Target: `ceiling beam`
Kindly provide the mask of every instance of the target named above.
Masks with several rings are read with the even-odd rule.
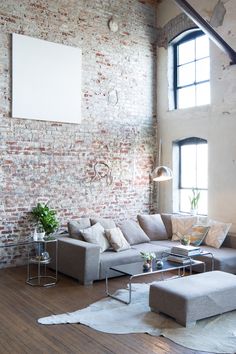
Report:
[[[222,50],[229,56],[231,60],[231,64],[236,64],[236,53],[228,43],[224,41],[224,40],[213,28],[208,22],[204,20],[198,12],[185,0],[173,0],[190,19],[207,35],[208,35],[211,40]]]

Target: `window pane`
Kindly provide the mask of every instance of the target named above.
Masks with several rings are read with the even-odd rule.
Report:
[[[192,194],[191,189],[182,189],[181,188],[179,198],[180,196],[180,208],[179,206],[180,212],[185,212],[189,213],[191,211],[191,207],[190,203],[189,198]],[[198,205],[198,214],[200,214],[207,215],[208,205],[208,191],[204,190],[199,190],[200,192],[200,197]]]
[[[191,64],[186,64],[179,67],[178,68],[178,86],[183,86],[191,84],[195,82],[195,63],[189,63]]]
[[[178,65],[190,62],[194,60],[195,58],[195,40],[191,40],[189,41],[179,45],[178,48]]]
[[[198,214],[202,214],[206,215],[208,211],[208,191],[206,190],[200,190],[200,196],[198,206]]]
[[[196,187],[196,182],[197,184],[196,177],[196,145],[184,145],[182,146],[181,147],[181,153],[180,157],[181,161],[181,187],[184,188],[191,188]]]
[[[209,38],[205,35],[204,35],[197,38],[196,39],[196,59],[199,59],[204,57],[208,57],[209,55]]]
[[[195,106],[195,86],[192,86],[184,88],[178,90],[177,92],[177,96],[178,108],[186,108],[190,107]]]
[[[202,105],[209,104],[210,102],[210,83],[209,82],[205,83],[196,85],[196,104],[197,106]]]
[[[208,187],[208,145],[206,144],[198,144],[197,147],[197,185],[196,183],[197,188],[202,189],[207,189]]]
[[[180,204],[179,209],[180,207],[180,212],[190,212],[191,207],[190,205],[189,196],[191,192],[191,190],[189,189],[180,189]]]
[[[205,58],[207,59],[202,59],[197,61],[196,64],[196,82],[207,80],[211,79],[210,78],[210,63],[209,58]]]

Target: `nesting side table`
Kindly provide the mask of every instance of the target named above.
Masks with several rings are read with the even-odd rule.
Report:
[[[36,256],[32,257],[30,255],[29,248],[28,251],[27,275],[26,283],[32,286],[39,286],[48,287],[56,285],[58,279],[57,276],[58,271],[57,268],[58,246],[58,239],[52,239],[50,240],[45,240],[33,241],[36,249]],[[47,251],[47,247],[48,243],[53,243],[55,250],[55,261],[56,267],[52,274],[48,274],[48,266],[52,260],[51,256]],[[33,265],[36,265],[37,267],[36,273],[32,271]]]

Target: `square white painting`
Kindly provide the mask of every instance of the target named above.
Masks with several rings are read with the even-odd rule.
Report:
[[[12,93],[13,97],[12,104],[12,116],[15,118],[21,118],[41,120],[71,123],[80,123],[81,119],[81,68],[82,56],[81,49],[65,45],[50,42],[18,34],[13,34],[12,49]]]

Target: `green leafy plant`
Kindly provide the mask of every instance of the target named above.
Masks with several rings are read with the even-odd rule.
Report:
[[[191,209],[193,209],[193,210],[198,208],[198,204],[200,197],[200,191],[197,190],[199,189],[193,188],[192,189],[192,196],[189,196],[190,206],[191,204]]]
[[[59,223],[56,217],[56,212],[52,209],[49,208],[47,204],[43,205],[45,204],[38,203],[37,206],[32,209],[31,213],[36,221],[37,221],[38,226],[42,226],[43,230],[45,231],[46,235],[48,235],[52,233],[58,228],[59,224]]]
[[[176,236],[179,238],[181,244],[184,245],[189,245],[190,243],[190,238],[188,234],[184,235],[183,235],[178,232],[176,232],[175,235]]]
[[[156,258],[156,257],[155,253],[145,252],[140,252],[141,257],[146,261],[151,261]]]

